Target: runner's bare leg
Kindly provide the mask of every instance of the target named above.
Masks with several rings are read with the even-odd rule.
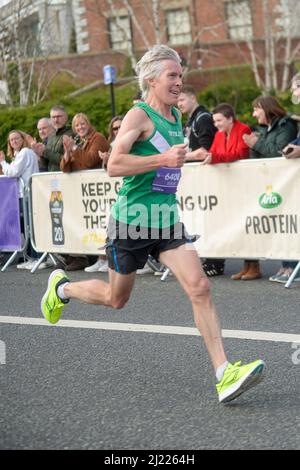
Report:
[[[90,304],[96,304],[108,306],[115,308],[122,308],[129,299],[135,280],[135,273],[125,274],[120,274],[110,269],[109,270],[109,283],[104,281],[95,279],[91,280],[69,283],[64,288],[64,293],[66,297],[80,300]]]
[[[177,248],[162,252],[160,255],[160,261],[168,267],[176,277],[186,293],[191,300],[194,314],[195,324],[203,337],[209,354],[215,369],[227,360],[224,350],[220,325],[218,316],[214,305],[211,298],[209,282],[202,268],[197,252],[189,245],[182,245]]]

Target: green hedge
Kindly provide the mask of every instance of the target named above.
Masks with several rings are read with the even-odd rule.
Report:
[[[6,152],[6,141],[8,133],[13,129],[20,129],[38,138],[36,127],[37,121],[42,117],[49,116],[49,109],[56,104],[63,104],[71,119],[73,115],[81,111],[88,115],[93,126],[107,136],[107,127],[111,118],[110,87],[104,86],[97,89],[72,98],[57,99],[58,93],[64,96],[71,89],[62,87],[51,92],[52,100],[43,103],[33,107],[8,109],[4,106],[0,106],[0,148]],[[241,121],[253,126],[257,122],[252,116],[252,101],[260,94],[260,90],[256,87],[249,75],[235,73],[231,76],[219,75],[217,79],[213,79],[211,84],[198,94],[199,102],[211,110],[220,102],[228,102],[234,106],[238,117]],[[132,104],[132,98],[137,92],[137,86],[136,81],[126,85],[115,87],[116,114],[125,114]],[[290,92],[286,92],[277,98],[289,113],[300,113],[300,107],[292,104]]]
[[[45,102],[36,106],[32,107],[10,109],[4,106],[0,106],[0,148],[6,152],[6,143],[8,133],[13,129],[20,129],[34,136],[38,139],[38,135],[36,127],[38,120],[42,117],[49,116],[50,109],[53,105],[60,104],[64,105],[69,115],[71,124],[72,117],[79,112],[87,114],[93,126],[105,135],[107,135],[107,131],[108,125],[112,117],[110,93],[110,87],[106,86],[72,98],[64,98],[60,100],[57,99]],[[132,104],[132,98],[137,92],[136,84],[130,84],[125,86],[115,87],[115,105],[117,114],[125,114]]]

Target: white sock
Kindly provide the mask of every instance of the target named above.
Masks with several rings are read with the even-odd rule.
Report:
[[[229,363],[230,362],[226,361],[218,367],[216,371],[216,377],[218,382],[220,382],[223,377],[225,371]]]
[[[69,298],[65,295],[64,290],[65,286],[69,284],[71,282],[66,282],[57,287],[57,293],[58,297],[62,300],[66,300]]]

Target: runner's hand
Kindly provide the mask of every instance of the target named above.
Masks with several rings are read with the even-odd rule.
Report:
[[[188,149],[188,148],[187,144],[177,144],[168,149],[164,154],[166,158],[165,166],[168,167],[175,168],[179,168],[183,166],[185,162]]]

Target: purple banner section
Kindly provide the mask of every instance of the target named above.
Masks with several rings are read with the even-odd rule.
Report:
[[[20,215],[19,206],[19,187],[17,178],[0,177],[0,250],[7,251],[13,251],[20,250],[22,241],[21,238]]]

